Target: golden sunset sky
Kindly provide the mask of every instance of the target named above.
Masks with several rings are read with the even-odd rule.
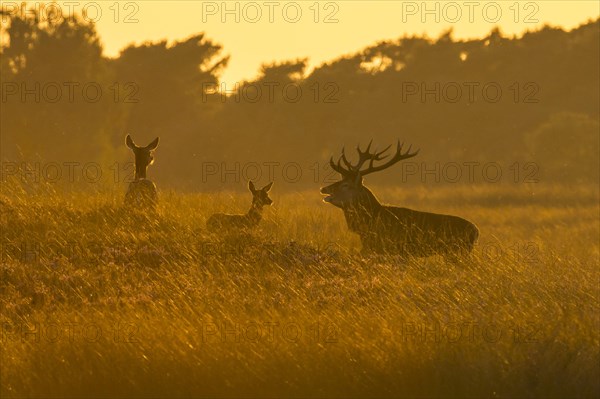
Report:
[[[74,7],[79,13],[87,5],[87,14],[95,21],[107,55],[116,56],[127,44],[166,39],[170,41],[180,40],[200,32],[205,32],[207,37],[224,46],[224,53],[232,56],[223,78],[227,85],[255,77],[262,63],[307,57],[313,67],[344,54],[352,53],[378,41],[396,39],[404,35],[425,34],[434,38],[447,28],[453,28],[455,38],[476,38],[485,35],[497,25],[506,34],[519,35],[528,30],[534,30],[545,24],[571,29],[588,20],[597,18],[600,14],[600,1],[585,1],[420,1],[268,1],[122,1],[81,2]],[[96,10],[99,3],[101,15]]]

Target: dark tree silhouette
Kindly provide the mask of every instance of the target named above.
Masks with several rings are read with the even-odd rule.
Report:
[[[114,59],[103,58],[101,43],[93,25],[73,17],[58,23],[42,23],[30,14],[26,19],[13,15],[3,29],[1,56],[2,107],[0,113],[2,128],[1,160],[87,160],[126,161],[128,154],[121,141],[125,133],[132,133],[142,141],[162,136],[160,165],[154,171],[158,185],[208,190],[223,186],[219,179],[202,182],[201,170],[202,162],[297,162],[306,167],[319,161],[324,166],[332,149],[374,138],[376,142],[390,142],[400,137],[422,147],[420,162],[492,161],[511,163],[521,159],[539,163],[541,169],[551,171],[544,180],[568,183],[576,181],[597,182],[597,175],[576,164],[598,164],[597,124],[600,118],[599,20],[591,21],[569,32],[548,26],[518,38],[505,36],[498,28],[482,39],[463,41],[454,39],[451,30],[434,39],[413,36],[378,43],[309,70],[306,58],[265,64],[256,79],[239,84],[237,93],[222,101],[222,94],[213,92],[228,61],[221,47],[201,34],[170,44],[165,41],[127,47]],[[103,88],[102,98],[95,102],[82,99],[82,87],[91,82]],[[32,90],[39,84],[43,95],[38,102],[31,93],[21,99],[21,87]],[[54,83],[63,87],[60,101],[47,101]],[[67,82],[76,82],[75,101],[68,101]],[[397,182],[398,175],[375,176],[381,182]],[[312,178],[301,179],[293,188],[315,185]]]

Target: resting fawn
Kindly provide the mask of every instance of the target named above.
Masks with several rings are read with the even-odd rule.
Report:
[[[141,210],[150,208],[154,209],[158,201],[157,189],[154,183],[150,180],[146,178],[147,167],[154,162],[153,151],[157,148],[159,141],[158,137],[145,147],[138,147],[133,141],[129,134],[126,137],[126,145],[134,152],[135,160],[135,171],[134,180],[129,185],[125,198],[125,205],[134,209]]]
[[[207,228],[212,231],[217,231],[221,229],[250,229],[256,227],[260,221],[262,210],[265,205],[271,205],[273,201],[269,198],[268,193],[273,185],[273,181],[261,189],[256,189],[252,181],[248,181],[248,187],[253,196],[252,204],[250,209],[246,214],[240,215],[222,214],[220,213],[212,215],[207,221]]]

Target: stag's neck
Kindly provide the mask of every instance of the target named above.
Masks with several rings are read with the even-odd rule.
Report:
[[[372,192],[367,188],[363,187],[359,195],[357,200],[354,205],[348,208],[349,212],[360,214],[367,214],[373,216],[380,211],[383,207],[382,205]]]
[[[368,230],[370,225],[381,211],[383,207],[379,201],[371,191],[364,186],[357,200],[354,204],[343,209],[346,221],[350,230],[357,232]]]

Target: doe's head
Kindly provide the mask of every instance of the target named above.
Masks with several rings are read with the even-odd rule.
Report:
[[[153,151],[157,148],[159,141],[159,137],[158,137],[145,147],[141,147],[136,145],[133,141],[129,133],[126,137],[126,145],[133,151],[135,158],[135,180],[146,178],[147,167],[154,162]]]

